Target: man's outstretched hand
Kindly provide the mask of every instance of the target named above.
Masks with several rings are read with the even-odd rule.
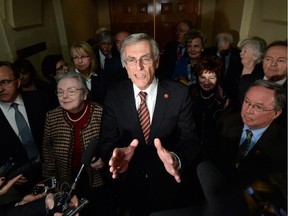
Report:
[[[181,181],[181,179],[180,174],[178,169],[179,163],[177,158],[175,154],[165,149],[162,145],[160,139],[156,138],[154,140],[154,146],[156,147],[157,151],[157,153],[159,157],[163,163],[166,170],[169,174],[173,176],[178,183],[182,182]]]
[[[110,171],[112,174],[112,178],[117,178],[118,174],[126,172],[128,169],[129,163],[131,160],[134,154],[135,149],[138,145],[138,143],[139,143],[137,139],[134,139],[130,144],[128,147],[119,148],[115,148],[113,152],[112,156],[109,162],[110,167]]]

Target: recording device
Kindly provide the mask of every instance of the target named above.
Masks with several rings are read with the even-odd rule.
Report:
[[[92,139],[91,140],[86,149],[83,153],[81,160],[81,164],[82,164],[78,173],[70,189],[67,187],[63,189],[62,187],[61,192],[57,193],[54,198],[55,202],[54,212],[61,212],[68,216],[72,216],[82,209],[84,206],[88,204],[88,200],[87,200],[83,198],[80,200],[79,206],[75,208],[70,208],[69,204],[74,193],[81,174],[83,170],[84,166],[86,166],[90,165],[92,159],[95,155],[96,149],[98,145],[98,140],[96,137]]]
[[[47,194],[56,188],[56,179],[53,175],[53,177],[47,179],[39,183],[35,186],[34,186],[32,190],[32,194],[36,195],[37,194],[41,194],[45,195]]]
[[[9,158],[8,160],[1,165],[0,170],[0,177],[6,177],[9,173],[10,172],[14,169],[15,169],[15,163],[12,158]]]
[[[66,210],[63,214],[63,216],[73,216],[88,204],[90,202],[87,199],[83,198],[81,198],[79,202],[77,207],[73,207],[69,209]]]
[[[42,161],[40,157],[41,156],[36,156],[29,161],[22,165],[16,165],[18,164],[14,162],[13,158],[10,158],[1,166],[0,171],[0,177],[5,177],[5,182],[7,182],[15,177],[28,171],[32,169],[36,168],[40,166]],[[2,186],[4,185],[3,183]]]

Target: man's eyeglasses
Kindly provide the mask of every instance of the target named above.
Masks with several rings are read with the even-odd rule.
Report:
[[[80,90],[83,90],[83,88],[78,89],[74,88],[68,88],[66,91],[66,92],[68,96],[72,96],[75,95],[76,92]],[[58,97],[62,97],[64,95],[65,91],[63,90],[56,90],[56,92],[55,92]]]
[[[150,64],[152,59],[150,56],[144,56],[139,59],[133,58],[131,58],[125,59],[124,61],[128,66],[132,67],[136,66],[137,62],[139,61],[141,64],[146,65]]]
[[[4,80],[0,81],[0,85],[1,87],[5,87],[11,84],[11,82],[15,81],[16,80],[18,79],[13,79],[11,80]]]
[[[77,61],[81,60],[82,61],[87,59],[91,56],[76,56],[71,58],[75,61]]]
[[[246,99],[244,99],[243,102],[242,106],[244,106],[248,108],[250,105],[253,111],[262,112],[275,111],[275,107],[274,109],[267,109],[261,106],[256,104],[252,104]]]
[[[61,70],[62,70],[66,67],[68,67],[68,64],[66,63],[61,65],[57,68],[56,67],[56,71]]]

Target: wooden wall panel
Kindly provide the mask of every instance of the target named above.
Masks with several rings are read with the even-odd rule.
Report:
[[[140,0],[137,1],[133,0],[110,0],[109,4],[110,6],[110,10],[111,30],[114,32],[124,29],[132,33],[140,32],[144,32],[154,36],[158,43],[161,51],[162,51],[167,43],[175,39],[176,24],[180,21],[186,19],[191,20],[195,28],[200,28],[200,0],[169,0],[171,1],[163,0],[152,0],[148,1]]]

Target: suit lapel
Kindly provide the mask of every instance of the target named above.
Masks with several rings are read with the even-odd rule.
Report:
[[[154,114],[153,115],[152,124],[150,130],[149,141],[147,142],[154,141],[150,139],[157,137],[156,136],[157,131],[160,126],[165,114],[169,100],[170,96],[170,91],[165,88],[160,81],[158,85],[157,96],[155,106]]]

